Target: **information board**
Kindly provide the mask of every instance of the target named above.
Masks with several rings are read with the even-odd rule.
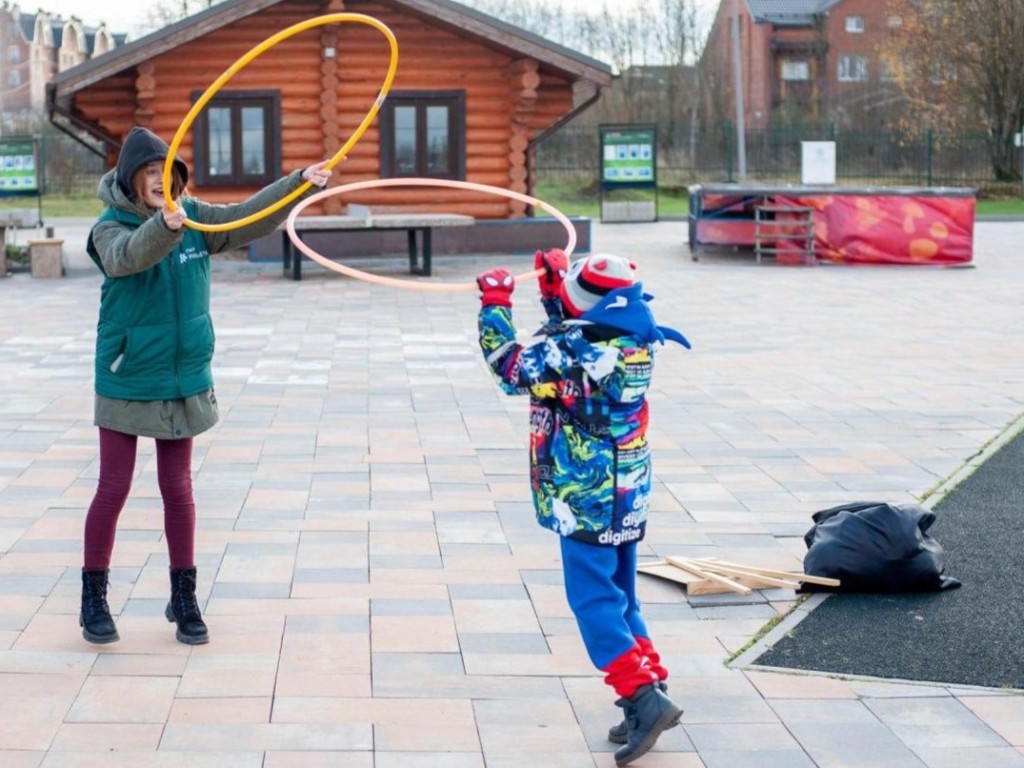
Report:
[[[610,188],[618,186],[656,186],[656,126],[601,126],[601,184]]]
[[[40,191],[36,144],[32,139],[0,141],[0,195],[38,195]]]
[[[832,141],[801,141],[801,185],[834,185],[836,181],[836,143]]]

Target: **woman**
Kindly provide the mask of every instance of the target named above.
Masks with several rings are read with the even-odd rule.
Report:
[[[155,438],[158,480],[164,508],[164,528],[169,552],[171,593],[165,616],[176,625],[177,641],[188,644],[205,644],[210,638],[196,599],[196,570],[194,557],[195,507],[191,479],[192,438],[211,428],[219,419],[211,368],[215,336],[209,311],[210,255],[239,247],[274,231],[288,215],[289,205],[254,223],[228,232],[204,233],[185,226],[186,219],[211,225],[241,219],[279,200],[307,181],[318,187],[325,186],[331,173],[324,161],[280,179],[238,205],[213,205],[185,195],[189,169],[180,158],[173,159],[171,198],[177,203],[171,212],[165,202],[162,173],[169,149],[166,143],[146,128],[134,127],[125,139],[115,169],[102,176],[97,194],[106,206],[90,233],[86,249],[103,274],[95,359],[95,422],[99,429],[100,467],[98,486],[85,520],[80,623],[86,641],[102,644],[120,639],[106,599],[109,571],[118,517],[127,500],[134,472],[138,437]]]

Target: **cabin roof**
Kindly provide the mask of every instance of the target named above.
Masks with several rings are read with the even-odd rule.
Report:
[[[543,65],[577,79],[594,81],[600,86],[609,86],[614,76],[609,65],[451,0],[384,0],[387,4],[476,39],[485,45],[536,59]],[[66,104],[74,93],[110,76],[274,5],[283,0],[226,0],[203,11],[57,74],[51,82],[54,102]]]

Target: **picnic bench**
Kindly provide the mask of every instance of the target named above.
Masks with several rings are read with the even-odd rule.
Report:
[[[364,206],[349,205],[347,215],[317,215],[296,217],[294,224],[296,235],[301,239],[304,232],[341,233],[353,231],[371,231],[403,230],[407,233],[409,268],[410,274],[430,276],[432,269],[432,229],[439,227],[470,226],[475,223],[474,217],[460,214],[403,213],[383,214],[373,214]],[[291,240],[286,228],[282,227],[282,240],[283,275],[287,277],[290,273],[293,280],[301,280],[302,255]],[[323,254],[329,258],[337,257]]]

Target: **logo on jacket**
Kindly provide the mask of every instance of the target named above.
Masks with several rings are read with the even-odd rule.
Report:
[[[208,252],[204,249],[200,249],[193,246],[182,248],[179,255],[179,263],[185,264],[191,261],[208,257]]]

